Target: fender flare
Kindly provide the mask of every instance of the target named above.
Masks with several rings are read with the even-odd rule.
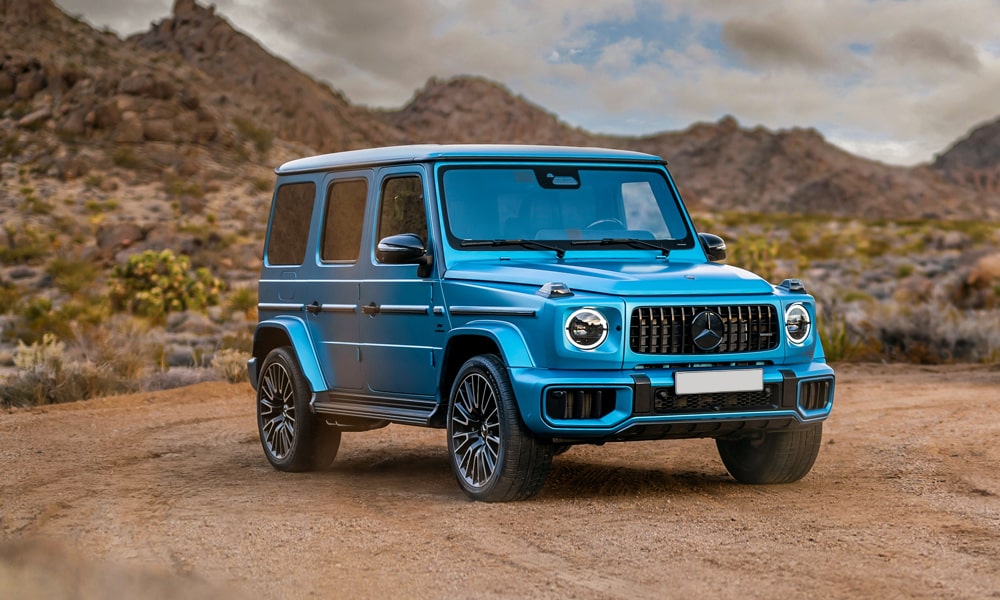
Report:
[[[262,363],[266,355],[263,351],[258,357],[258,342],[263,331],[270,330],[280,330],[287,338],[313,393],[328,390],[320,364],[315,354],[313,343],[307,326],[303,320],[297,317],[289,316],[278,316],[258,323],[253,335],[253,354]]]
[[[445,344],[447,348],[453,338],[464,336],[473,336],[486,337],[492,340],[500,350],[501,357],[509,368],[530,368],[536,366],[527,343],[520,330],[508,322],[491,320],[475,320],[450,331]]]

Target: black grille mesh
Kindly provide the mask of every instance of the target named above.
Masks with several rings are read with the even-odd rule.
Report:
[[[631,351],[642,354],[679,354],[734,353],[773,350],[779,345],[780,331],[776,307],[769,305],[732,305],[728,306],[683,306],[639,307],[632,310],[629,333]],[[718,347],[709,351],[701,350],[694,344],[690,326],[696,315],[707,310],[717,313],[723,321],[725,332]]]
[[[676,395],[673,388],[660,388],[656,389],[653,396],[654,402],[654,412],[658,414],[673,414],[695,412],[720,412],[762,410],[776,409],[779,399],[778,386],[771,384],[767,384],[762,391],[697,394],[687,395]]]

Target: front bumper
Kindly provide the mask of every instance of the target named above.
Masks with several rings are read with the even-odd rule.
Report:
[[[832,410],[835,382],[834,372],[825,362],[744,367],[716,366],[712,367],[647,369],[631,371],[593,371],[526,369],[511,369],[511,378],[525,424],[534,434],[566,442],[589,442],[701,437],[721,437],[761,430],[791,429],[826,420]],[[731,370],[741,368],[761,369],[763,373],[763,390],[747,392],[728,392],[681,395],[675,394],[675,373],[683,371]]]

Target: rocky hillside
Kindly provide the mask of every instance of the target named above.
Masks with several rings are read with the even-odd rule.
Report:
[[[249,165],[268,169],[289,156],[378,145],[421,142],[508,142],[612,146],[647,151],[667,157],[689,203],[705,209],[829,214],[878,218],[925,217],[1000,220],[1000,194],[997,174],[1000,122],[980,128],[939,157],[932,167],[894,167],[853,156],[827,143],[817,131],[805,128],[780,131],[742,127],[732,118],[643,137],[622,137],[593,134],[564,124],[558,117],[496,83],[474,77],[432,79],[400,110],[380,111],[353,105],[340,92],[303,74],[230,25],[224,17],[192,0],[176,0],[171,15],[125,41],[65,15],[49,0],[4,0],[1,42],[6,51],[0,64],[0,110],[3,114],[4,143],[0,153],[34,169],[67,178],[83,176],[94,166],[131,165],[138,174],[214,177]]]
[[[932,167],[949,180],[972,190],[984,197],[995,197],[1000,195],[1000,119],[975,127],[966,137],[958,141],[937,157]]]

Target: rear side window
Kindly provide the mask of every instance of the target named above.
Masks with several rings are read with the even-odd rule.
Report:
[[[324,223],[321,253],[321,259],[325,261],[356,261],[359,255],[368,187],[367,180],[335,181],[330,188]]]
[[[282,265],[301,265],[304,259],[315,193],[315,184],[311,182],[283,184],[277,192],[267,248],[269,264]]]

